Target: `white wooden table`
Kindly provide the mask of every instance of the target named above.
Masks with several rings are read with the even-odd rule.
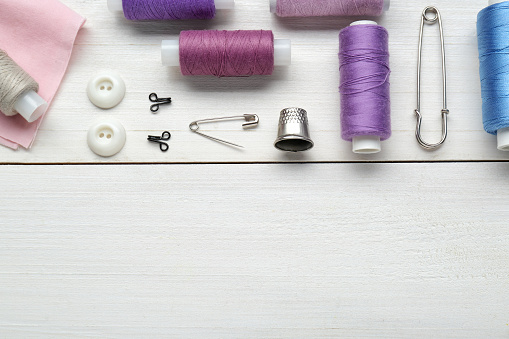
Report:
[[[58,95],[31,151],[0,148],[0,313],[0,338],[59,337],[283,338],[384,337],[509,337],[509,242],[508,231],[509,153],[496,151],[496,139],[482,130],[475,21],[485,1],[463,0],[410,1],[392,0],[391,10],[378,21],[390,31],[393,138],[383,143],[383,152],[374,156],[353,155],[350,144],[340,140],[338,78],[338,32],[352,20],[332,18],[281,20],[270,14],[265,0],[237,0],[236,9],[208,22],[168,22],[134,23],[108,13],[104,0],[61,0],[88,19],[77,40],[70,66]],[[185,78],[177,70],[161,67],[159,43],[186,29],[273,29],[277,38],[291,38],[293,43],[293,66],[277,70],[274,76],[239,79]],[[434,153],[421,150],[414,137],[415,79],[419,22],[422,9],[431,3],[440,7],[444,23],[449,81],[450,135],[444,147]],[[439,42],[436,27],[426,27],[423,95],[424,135],[430,141],[439,138],[441,98]],[[315,149],[298,155],[280,153],[272,145],[276,135],[279,110],[292,105],[308,110]],[[128,86],[127,98],[117,107],[106,112],[91,105],[84,91],[90,74],[101,69],[118,69]],[[99,158],[86,146],[86,132],[93,121],[108,115],[123,121],[128,137],[126,147],[114,158]],[[242,131],[237,122],[213,127],[212,134],[247,146],[241,151],[206,140],[189,132],[188,123],[197,119],[246,113],[258,114],[262,122],[256,131]],[[173,97],[174,103],[154,116],[148,109],[150,92]],[[146,141],[147,134],[159,134],[166,129],[173,133],[169,153]]]

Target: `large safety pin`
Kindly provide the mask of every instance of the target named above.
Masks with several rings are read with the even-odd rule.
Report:
[[[441,16],[439,10],[433,6],[427,6],[422,13],[419,39],[418,60],[417,83],[417,109],[414,111],[417,116],[416,138],[420,145],[425,148],[431,150],[438,148],[444,143],[447,137],[447,116],[450,112],[447,108],[447,90],[446,88],[447,84],[446,77],[446,64],[444,36]],[[421,76],[422,54],[423,34],[424,24],[434,24],[438,22],[439,26],[441,46],[442,62],[443,94],[443,107],[441,111],[442,117],[442,136],[440,141],[435,144],[429,144],[422,140],[421,134],[422,114],[420,113],[421,109]],[[429,17],[428,14],[434,14],[434,17]]]
[[[259,122],[259,117],[255,114],[246,114],[239,116],[235,116],[216,118],[199,120],[192,122],[189,126],[190,130],[202,136],[214,141],[236,147],[243,148],[243,146],[213,137],[200,132],[199,133],[199,128],[200,128],[199,124],[222,121],[231,120],[243,119],[247,122],[241,126],[245,129],[258,127],[257,126]]]

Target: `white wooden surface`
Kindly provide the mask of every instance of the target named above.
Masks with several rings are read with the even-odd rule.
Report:
[[[432,153],[421,150],[414,139],[415,67],[419,14],[429,2],[393,0],[391,11],[379,21],[391,32],[393,125],[394,134],[378,156],[356,157],[339,137],[337,34],[349,21],[335,19],[280,20],[270,15],[264,0],[237,0],[237,9],[209,22],[160,23],[134,23],[109,15],[103,0],[61,0],[89,19],[78,39],[68,73],[32,151],[0,149],[0,286],[0,338],[333,338],[342,337],[509,338],[509,254],[507,193],[509,189],[507,155],[495,150],[495,139],[482,131],[474,17],[485,1],[462,0],[434,1],[442,11],[446,33],[449,75],[450,136],[444,148]],[[268,78],[232,79],[186,78],[160,65],[158,45],[163,38],[176,37],[180,29],[273,29],[277,37],[293,39],[295,65]],[[299,105],[309,111],[315,148],[306,154],[286,155],[272,148],[280,108]],[[440,78],[437,31],[427,26],[423,107],[427,138],[439,138]],[[89,104],[84,88],[91,73],[104,67],[120,70],[129,88],[125,101],[112,111],[102,111]],[[122,120],[129,133],[125,149],[114,158],[102,159],[90,152],[85,142],[88,126],[99,116],[113,116]],[[221,146],[190,133],[187,126],[192,120],[248,112],[261,115],[259,130],[244,132],[234,123],[214,133],[247,146],[244,152]],[[165,155],[145,140],[148,133],[159,133],[166,129],[172,132],[171,150]],[[148,93],[173,96],[174,104],[155,115],[148,112]],[[374,160],[376,164],[313,164],[305,162],[362,162]],[[253,162],[282,162],[297,161],[301,164],[246,164]]]
[[[336,338],[340,337],[459,338],[507,338],[509,334],[509,246],[507,226],[509,211],[505,198],[509,189],[508,164],[291,164],[285,165],[3,166],[2,175],[0,209],[0,338],[52,337],[235,338]]]
[[[446,145],[439,151],[430,153],[420,148],[414,138],[416,98],[416,60],[420,13],[429,2],[392,0],[391,10],[378,21],[390,31],[393,137],[383,144],[383,152],[375,156],[358,156],[351,153],[351,144],[341,139],[339,116],[338,31],[350,23],[351,19],[326,18],[280,19],[269,13],[267,0],[238,0],[235,11],[223,12],[212,21],[162,22],[130,22],[107,11],[105,0],[63,0],[66,4],[89,19],[79,35],[67,76],[31,151],[16,151],[0,148],[0,163],[37,163],[158,162],[268,162],[291,161],[376,161],[507,160],[509,154],[496,151],[495,138],[483,132],[475,25],[477,12],[486,4],[481,0],[444,0],[432,2],[442,10],[445,31],[449,80],[450,135]],[[277,38],[290,38],[293,43],[293,66],[280,69],[272,76],[235,79],[219,79],[211,77],[182,77],[178,69],[164,68],[160,61],[160,43],[162,39],[176,38],[182,29],[273,29]],[[427,27],[426,31],[423,94],[424,127],[426,139],[432,142],[440,137],[441,80],[438,32],[436,27]],[[276,136],[279,111],[287,106],[299,106],[308,110],[315,148],[306,154],[290,155],[279,152],[272,146]],[[114,158],[104,159],[93,154],[86,145],[86,132],[94,120],[102,116],[114,116],[121,120],[128,131],[128,141],[124,150]],[[128,85],[127,97],[117,108],[107,111],[100,110],[89,102],[85,92],[86,84],[92,73],[102,69],[117,69]],[[256,112],[262,120],[257,131],[242,132],[238,124],[209,126],[220,130],[210,133],[247,146],[241,151],[211,142],[191,133],[188,128],[190,122],[196,119]],[[146,140],[148,133],[159,133],[168,129],[173,135],[170,152],[163,154]],[[152,92],[175,99],[172,107],[164,107],[157,116],[149,112],[148,95]]]

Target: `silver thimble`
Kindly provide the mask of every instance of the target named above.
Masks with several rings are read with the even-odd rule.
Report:
[[[299,108],[286,108],[281,111],[280,115],[278,132],[278,136],[275,142],[274,146],[278,149],[283,151],[294,152],[306,151],[312,148],[314,144],[309,135],[309,124],[306,110]]]

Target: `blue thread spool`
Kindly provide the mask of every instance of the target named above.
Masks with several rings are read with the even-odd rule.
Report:
[[[497,146],[499,150],[505,151],[509,151],[509,56],[508,52],[509,48],[509,1],[493,0],[489,0],[489,6],[480,11],[478,15],[477,29],[480,67],[480,72],[483,106],[483,122],[486,132],[497,136]]]

